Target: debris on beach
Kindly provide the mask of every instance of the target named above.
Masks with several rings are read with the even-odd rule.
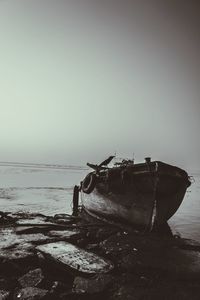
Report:
[[[41,226],[43,225],[45,226],[50,225],[54,225],[56,224],[52,222],[48,222],[47,218],[45,217],[39,216],[35,216],[37,217],[29,218],[21,219],[16,221],[16,224],[19,225],[27,225],[25,226],[32,225],[37,225]]]
[[[73,300],[92,299],[117,300],[146,299],[153,300],[162,298],[168,300],[188,299],[199,300],[200,290],[200,244],[195,241],[159,232],[141,233],[132,230],[90,220],[84,220],[79,217],[71,217],[65,214],[60,214],[53,217],[33,214],[19,214],[0,213],[5,222],[0,224],[0,299],[10,300],[15,299]]]
[[[92,278],[76,277],[75,278],[73,284],[73,292],[77,294],[95,294],[100,293],[104,291],[110,286],[112,285],[113,281],[113,276],[112,276],[108,274],[98,274]]]
[[[49,235],[54,237],[58,237],[63,239],[64,240],[68,238],[73,238],[71,237],[78,236],[80,233],[81,232],[75,229],[69,229],[67,230],[53,230],[49,231]]]
[[[38,269],[31,270],[26,274],[19,278],[18,281],[22,288],[31,287],[36,287],[41,283],[44,278],[44,276],[42,272],[41,268],[36,268]]]
[[[23,300],[27,300],[44,299],[48,292],[48,290],[46,290],[34,287],[26,287],[21,289],[16,292],[13,299],[18,300],[18,299]]]
[[[71,270],[77,271],[88,274],[106,273],[113,269],[113,264],[107,260],[104,259],[93,253],[80,248],[70,243],[64,242],[58,242],[54,243],[44,244],[35,248],[40,251],[45,257],[45,255],[55,262],[61,263],[63,267],[73,269]]]

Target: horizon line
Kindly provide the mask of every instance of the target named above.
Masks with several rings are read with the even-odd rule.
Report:
[[[88,167],[79,165],[75,165],[57,164],[39,163],[34,163],[16,162],[12,162],[8,161],[4,162],[0,161],[0,166],[18,166],[38,168],[46,168],[69,169],[88,169]]]

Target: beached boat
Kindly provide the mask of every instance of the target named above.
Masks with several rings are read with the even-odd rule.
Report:
[[[81,192],[82,208],[88,213],[94,216],[112,221],[122,222],[151,230],[155,224],[161,224],[166,222],[176,212],[183,200],[186,190],[191,184],[188,174],[183,170],[175,166],[170,165],[160,161],[153,161],[149,158],[146,158],[144,163],[135,164],[133,160],[124,160],[120,163],[115,163],[112,168],[107,166],[113,157],[110,157],[99,165],[87,164],[94,170],[87,175],[81,183]]]

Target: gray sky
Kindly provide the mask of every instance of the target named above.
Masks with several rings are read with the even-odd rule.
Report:
[[[147,155],[156,160],[161,160],[191,169],[199,169],[200,140],[199,136],[200,122],[200,108],[199,89],[200,69],[199,56],[200,50],[199,23],[200,13],[198,1],[133,1],[39,0],[0,0],[0,96],[1,106],[0,115],[1,161],[16,161],[83,164],[87,161],[98,162],[116,151],[119,156],[130,157],[135,153],[136,161],[140,161]]]

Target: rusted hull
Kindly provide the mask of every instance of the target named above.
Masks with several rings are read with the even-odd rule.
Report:
[[[129,176],[126,178],[122,177],[122,173],[124,177],[124,169],[109,170],[110,176],[105,171],[99,176],[98,181],[93,191],[88,194],[81,192],[82,205],[87,211],[98,216],[117,221],[124,222],[134,225],[147,228],[151,228],[154,222],[160,224],[166,222],[177,210],[182,202],[187,188],[190,184],[188,178],[187,173],[182,170],[172,166],[166,165],[162,163],[158,163],[155,165],[152,164],[152,169],[151,171],[144,169],[141,164],[139,169],[134,167],[128,169]]]

